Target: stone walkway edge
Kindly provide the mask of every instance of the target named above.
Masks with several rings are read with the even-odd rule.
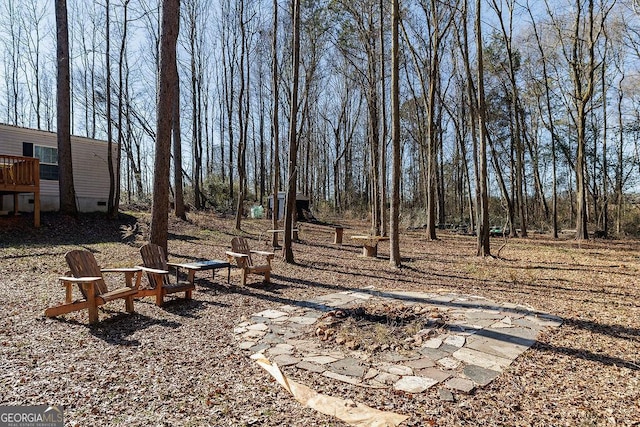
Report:
[[[391,388],[409,393],[421,393],[433,387],[440,388],[440,399],[451,400],[454,393],[470,393],[479,387],[484,387],[500,375],[515,359],[532,345],[541,331],[548,327],[559,327],[562,322],[560,318],[525,306],[508,303],[497,303],[479,296],[460,295],[451,293],[364,290],[330,293],[293,305],[285,305],[253,314],[250,318],[241,319],[233,331],[240,349],[248,355],[261,353],[280,367],[293,368],[316,373],[332,379],[359,386],[377,388]],[[446,326],[439,334],[424,341],[419,348],[410,351],[388,350],[374,355],[362,350],[350,350],[333,342],[329,346],[313,335],[313,325],[328,311],[365,305],[374,301],[411,306],[416,304],[425,305],[446,313],[448,320]]]

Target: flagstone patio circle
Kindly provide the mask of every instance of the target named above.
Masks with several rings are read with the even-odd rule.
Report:
[[[500,375],[514,360],[534,343],[539,333],[546,328],[558,327],[563,323],[560,318],[528,307],[511,303],[498,303],[479,296],[450,293],[437,293],[394,291],[377,291],[373,288],[327,294],[313,299],[262,311],[240,320],[233,331],[240,350],[248,354],[261,353],[281,367],[316,373],[335,380],[364,387],[389,388],[409,393],[421,393],[438,386],[441,396],[448,397],[451,392],[469,393],[488,384]],[[418,303],[447,314],[446,335],[423,340],[418,351],[410,352],[387,349],[380,354],[372,355],[361,349],[350,350],[333,342],[327,347],[310,332],[319,318],[329,311],[361,306],[373,301],[382,301],[388,304],[409,305]]]

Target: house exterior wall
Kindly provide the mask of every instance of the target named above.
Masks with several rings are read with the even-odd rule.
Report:
[[[107,142],[81,137],[71,136],[74,183],[76,194],[76,203],[80,212],[106,211],[109,192],[109,178],[107,158]],[[0,124],[0,153],[10,155],[23,156],[23,143],[29,143],[38,146],[57,148],[57,137],[56,133]],[[55,211],[59,209],[59,185],[58,180],[40,179],[40,191],[41,211]],[[29,212],[33,211],[33,194],[20,194],[18,204],[21,211]],[[3,196],[2,209],[7,210],[13,210],[13,196]],[[114,145],[114,160],[116,152],[116,146]]]

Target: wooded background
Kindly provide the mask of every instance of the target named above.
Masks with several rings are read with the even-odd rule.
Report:
[[[637,0],[529,1],[404,0],[399,2],[399,86],[401,218],[405,226],[426,226],[431,238],[438,226],[467,225],[470,231],[476,228],[480,183],[487,182],[490,225],[509,227],[511,234],[576,228],[580,238],[596,231],[598,237],[638,233],[637,187],[639,174],[640,102],[640,4]],[[177,55],[180,98],[174,164],[181,164],[186,202],[197,209],[210,208],[230,213],[255,203],[265,205],[276,181],[283,192],[288,187],[292,85],[292,3],[283,1],[229,0],[181,0]],[[379,0],[305,0],[300,3],[300,69],[296,121],[297,154],[295,170],[298,190],[310,197],[317,213],[371,217],[373,232],[386,233],[391,181],[392,3]],[[68,0],[71,90],[71,133],[110,141],[120,147],[116,179],[121,203],[150,202],[153,185],[158,90],[160,9],[157,0]],[[5,0],[0,3],[0,120],[9,124],[56,131],[56,26],[53,3],[36,0]],[[485,179],[480,164],[485,141],[488,165]]]

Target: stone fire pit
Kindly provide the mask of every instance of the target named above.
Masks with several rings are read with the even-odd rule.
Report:
[[[493,302],[478,296],[412,292],[378,292],[373,290],[327,294],[295,305],[287,305],[256,313],[251,318],[241,319],[234,331],[239,347],[249,355],[260,352],[284,369],[299,369],[363,387],[389,388],[410,393],[420,393],[432,387],[440,388],[442,399],[452,399],[455,392],[469,393],[488,384],[534,343],[539,332],[546,327],[557,327],[562,323],[559,318],[520,305]]]

